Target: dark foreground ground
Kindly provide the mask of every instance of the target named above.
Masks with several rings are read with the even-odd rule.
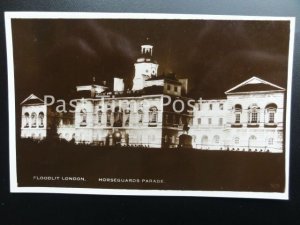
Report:
[[[64,143],[34,143],[23,140],[18,142],[17,153],[18,186],[74,187],[105,188],[148,189],[189,190],[244,191],[284,192],[284,154],[222,151],[209,151],[186,149],[158,149],[136,148],[119,148],[88,146],[80,146]],[[98,178],[117,178],[122,180],[111,182],[100,182]],[[85,181],[66,181],[70,177],[83,177]],[[35,179],[40,176],[55,179],[48,181]],[[151,183],[150,180],[163,180],[163,183]],[[128,182],[130,178],[141,182]]]

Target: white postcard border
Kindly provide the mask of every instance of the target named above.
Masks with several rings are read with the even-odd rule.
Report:
[[[289,200],[289,183],[290,151],[290,127],[292,84],[293,60],[294,41],[295,29],[295,17],[275,17],[265,16],[209,15],[181,14],[136,13],[104,13],[82,12],[5,12],[5,22],[6,38],[7,58],[8,80],[9,125],[9,151],[10,173],[10,191],[16,193],[50,193],[73,194],[117,195],[152,196],[188,196],[211,197],[249,198],[264,199],[276,199]],[[190,19],[201,20],[241,20],[264,21],[290,21],[290,33],[289,48],[288,65],[287,88],[285,139],[285,190],[283,193],[230,191],[207,191],[165,190],[118,189],[82,188],[41,187],[18,187],[17,178],[16,151],[16,126],[15,103],[14,69],[13,54],[12,32],[11,21],[12,19],[174,19],[185,20]]]

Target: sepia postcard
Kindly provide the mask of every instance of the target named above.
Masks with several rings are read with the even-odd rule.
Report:
[[[34,193],[58,193],[124,195],[230,197],[248,198],[288,199],[289,179],[289,152],[291,89],[295,19],[290,17],[225,16],[176,14],[24,12],[5,12],[9,98],[10,179],[11,192]]]

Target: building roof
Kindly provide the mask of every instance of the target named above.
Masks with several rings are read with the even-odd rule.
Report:
[[[106,96],[111,97],[111,96],[120,97],[136,97],[146,95],[150,95],[163,94],[163,87],[154,85],[155,86],[146,87],[140,90],[134,90],[136,91],[130,90],[121,91],[123,92],[117,91],[107,91],[100,93],[99,93],[98,97],[102,96]],[[96,97],[94,98],[97,98],[97,94]]]
[[[40,104],[44,104],[44,101],[35,95],[33,94],[30,95],[30,96],[26,98],[22,103],[21,101],[21,105],[26,104],[30,105],[35,104],[33,105]]]
[[[181,82],[177,79],[175,74],[174,73],[171,73],[167,74],[163,74],[158,76],[154,76],[146,80],[146,81],[159,80],[164,80],[172,83],[181,84]]]
[[[240,87],[239,87],[232,92],[246,92],[257,91],[261,91],[278,90],[282,90],[279,88],[273,87],[273,86],[262,83],[258,83],[260,84],[247,84]]]
[[[249,79],[234,87],[226,91],[225,94],[237,93],[250,92],[269,91],[284,91],[285,89],[279,86],[269,82],[261,79],[257,77],[254,76]]]

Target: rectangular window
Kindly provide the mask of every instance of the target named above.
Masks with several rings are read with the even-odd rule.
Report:
[[[274,112],[270,112],[269,115],[269,123],[274,123],[275,120],[274,119],[275,115]]]
[[[257,121],[257,116],[258,116],[257,112],[252,112],[251,117],[251,123],[257,123],[258,119]]]
[[[172,136],[171,142],[173,143],[171,144],[175,143],[175,136]]]
[[[174,88],[174,92],[177,92],[178,91],[178,87],[176,85]]]
[[[198,111],[202,110],[201,109],[201,103],[196,104],[198,105]]]
[[[220,126],[223,125],[223,118],[219,118],[219,124]]]
[[[211,125],[212,123],[212,119],[210,118],[208,118],[208,124]]]
[[[168,114],[165,114],[164,117],[164,124],[168,124]]]
[[[155,112],[150,112],[149,115],[149,122],[152,123],[157,123],[157,113]]]
[[[268,145],[273,145],[273,138],[269,138],[268,141]]]
[[[125,121],[125,126],[129,126],[130,118],[130,114],[129,111],[125,112],[124,118],[125,117],[124,119]]]
[[[171,87],[170,85],[167,85],[167,89],[168,91],[172,88]]]
[[[240,115],[241,114],[237,113],[235,115],[235,123],[238,123],[236,124],[240,123]]]
[[[98,123],[101,124],[102,120],[102,112],[100,110],[98,113]]]
[[[156,127],[157,125],[158,113],[158,109],[154,106],[150,108],[149,111],[149,127]]]
[[[220,103],[219,105],[219,109],[222,110],[223,110],[224,106],[223,103]]]
[[[211,104],[209,104],[209,110],[212,110],[213,109],[213,105]]]
[[[234,140],[235,144],[239,144],[239,138],[237,137],[236,136]]]
[[[140,110],[138,112],[138,123],[141,124],[143,123],[143,112],[144,111]]]
[[[201,125],[201,118],[198,118],[198,125]]]
[[[106,124],[107,126],[111,126],[111,115],[112,115],[111,111],[108,111],[107,114],[107,120]]]

